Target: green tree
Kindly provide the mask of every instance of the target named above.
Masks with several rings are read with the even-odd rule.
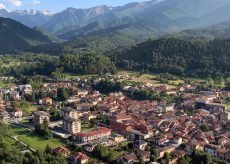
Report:
[[[206,124],[204,124],[200,126],[200,129],[205,132],[209,131],[209,126]]]
[[[164,153],[163,159],[165,159],[165,161],[169,161],[170,157],[170,155],[167,151],[166,153]]]
[[[145,162],[142,156],[140,156],[139,160],[139,164],[145,164]]]
[[[49,145],[47,145],[44,152],[47,156],[48,153],[49,155],[53,154],[53,150],[51,146]]]
[[[151,148],[151,154],[155,156],[156,157],[160,156],[159,155],[159,150],[155,148]]]
[[[51,73],[52,77],[59,79],[63,77],[63,73],[62,75],[63,71],[63,68],[58,68],[56,69],[55,70],[55,71]]]
[[[223,77],[222,76],[218,76],[215,81],[215,84],[221,88],[221,89],[225,87],[225,82]]]
[[[68,97],[68,94],[66,89],[64,88],[58,88],[57,93],[57,97],[59,101],[66,101]]]
[[[190,164],[190,162],[188,160],[183,157],[182,157],[177,160],[178,164]]]
[[[150,158],[151,162],[156,162],[157,161],[157,157],[156,156],[152,154]]]

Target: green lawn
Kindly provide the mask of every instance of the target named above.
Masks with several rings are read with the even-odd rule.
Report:
[[[15,135],[23,135],[30,132],[29,129],[22,127],[21,127],[14,125],[10,125],[11,130],[13,134],[13,135],[17,136]]]
[[[82,123],[82,132],[86,132],[96,130],[96,127],[91,127],[91,125],[87,123]]]
[[[50,147],[55,148],[59,146],[64,146],[65,144],[65,142],[60,139],[56,138],[49,139],[45,139],[42,137],[41,137],[35,133],[25,128],[13,125],[11,125],[12,131],[15,136],[18,136],[18,139],[25,143],[29,145],[33,148],[40,151],[44,151],[47,145],[52,146]]]
[[[64,142],[59,139],[55,138],[49,139],[45,139],[39,136],[33,132],[30,132],[24,135],[22,135],[18,137],[19,139],[20,140],[31,146],[33,148],[40,151],[44,151],[47,145],[52,146],[50,147],[55,148],[59,146],[63,146],[65,145]]]

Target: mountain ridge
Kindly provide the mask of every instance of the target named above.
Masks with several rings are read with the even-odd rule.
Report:
[[[24,25],[19,22],[12,20],[12,19],[0,17],[0,49],[3,50],[22,50],[28,48],[32,46],[38,46],[36,45],[51,43],[50,39],[46,36],[44,35],[40,32],[36,30],[30,28]]]

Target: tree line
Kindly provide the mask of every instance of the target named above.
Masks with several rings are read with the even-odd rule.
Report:
[[[0,76],[8,75],[16,77],[19,77],[23,75],[27,76],[38,75],[45,75],[58,77],[62,77],[61,74],[65,73],[80,74],[78,75],[85,74],[95,74],[112,73],[116,71],[116,68],[112,61],[109,58],[102,55],[91,54],[79,55],[72,55],[72,54],[57,56],[52,56],[45,54],[22,53],[18,55],[10,55],[1,57],[2,64],[0,61]],[[7,62],[4,58],[8,58]]]

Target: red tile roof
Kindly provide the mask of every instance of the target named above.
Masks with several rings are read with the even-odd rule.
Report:
[[[66,154],[70,153],[70,150],[66,149],[68,148],[62,147],[58,147],[54,149],[54,152],[57,153],[61,153]]]
[[[102,134],[104,134],[110,132],[111,130],[107,128],[102,127],[98,127],[100,128],[97,128],[97,130],[88,132],[83,132],[77,133],[74,135],[81,137],[88,137],[97,135]]]
[[[87,160],[89,157],[86,155],[80,152],[76,152],[71,158],[71,159],[75,159],[76,161],[76,159],[80,161],[85,160]]]

